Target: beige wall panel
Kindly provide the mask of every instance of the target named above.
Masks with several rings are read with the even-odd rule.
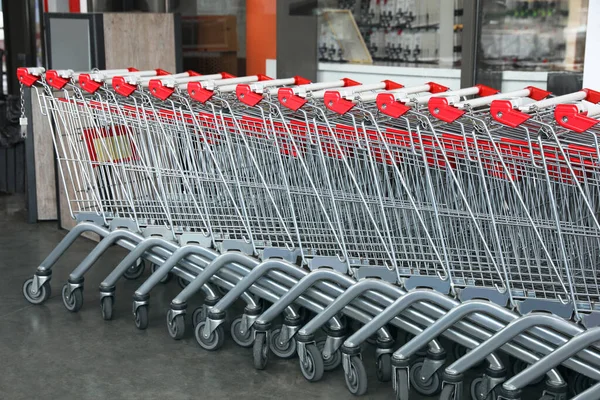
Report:
[[[104,17],[104,34],[106,69],[112,69],[130,67],[134,67],[140,70],[145,70],[161,68],[174,73],[176,68],[174,29],[174,14],[136,13],[106,13]]]

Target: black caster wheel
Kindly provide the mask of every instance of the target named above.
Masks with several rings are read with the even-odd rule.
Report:
[[[165,276],[161,278],[160,283],[165,284],[169,282],[172,278],[173,274],[170,272],[168,272]],[[153,275],[160,266],[156,264],[152,263],[151,267],[151,271]]]
[[[348,389],[353,395],[358,396],[364,395],[366,393],[368,384],[367,383],[367,374],[365,369],[364,364],[361,359],[357,356],[351,356],[349,364],[349,370],[344,372],[346,385]]]
[[[112,320],[113,314],[113,310],[114,300],[113,296],[106,296],[101,298],[101,308],[102,318],[107,321]]]
[[[33,293],[32,288],[33,278],[28,278],[23,284],[22,288],[25,299],[30,303],[36,305],[42,304],[44,302],[51,296],[51,292],[50,281],[46,281],[38,290],[37,293]]]
[[[444,387],[442,391],[441,391],[439,399],[442,400],[457,400],[455,390],[456,392],[456,388],[453,384],[449,384],[445,386]]]
[[[399,368],[395,370],[396,377],[396,381],[395,396],[396,400],[409,400],[409,380],[408,373],[406,369]]]
[[[135,280],[139,278],[144,272],[145,268],[145,263],[142,259],[138,259],[136,263],[127,269],[123,275],[124,278],[128,280]]]
[[[63,303],[66,309],[71,312],[78,312],[81,308],[83,304],[83,289],[80,287],[76,288],[70,295],[68,294],[69,290],[69,284],[64,284],[62,291],[62,295]]]
[[[253,346],[253,361],[255,369],[260,370],[264,370],[268,364],[269,352],[269,346],[267,342],[267,336],[265,332],[258,332],[254,341]]]
[[[390,381],[392,376],[391,355],[386,353],[381,355],[377,357],[376,366],[376,371],[377,377],[380,382],[386,382]]]
[[[529,364],[519,359],[518,359],[511,357],[510,360],[510,372],[513,376],[518,374],[523,371],[530,366],[529,365]],[[543,375],[536,380],[532,382],[529,386],[534,386],[539,384],[545,379],[545,375]]]
[[[177,280],[177,282],[181,289],[183,289],[188,286],[190,282],[180,277],[178,277]]]
[[[269,343],[270,350],[279,358],[286,359],[290,359],[296,357],[296,342],[295,338],[291,338],[285,343],[280,343],[279,339],[281,332],[281,327],[278,327],[271,331]]]
[[[300,366],[302,374],[308,381],[315,382],[321,380],[323,376],[324,372],[324,364],[321,351],[317,347],[315,344],[310,343],[306,345],[306,358],[304,362],[300,359]]]
[[[409,370],[410,372],[409,376],[411,387],[414,387],[417,392],[425,396],[432,396],[439,393],[441,389],[442,381],[440,375],[439,370],[435,372],[432,376],[427,379],[423,379],[421,375],[421,371],[423,366],[424,360],[418,360],[411,366]]]
[[[342,361],[342,357],[341,353],[339,349],[337,350],[331,355],[327,359],[323,355],[323,351],[326,340],[326,338],[322,338],[316,341],[316,346],[320,352],[323,360],[324,371],[331,371],[335,369],[340,365]]]
[[[497,395],[495,390],[492,390],[485,398],[483,393],[482,395],[480,388],[483,382],[483,377],[479,377],[472,380],[470,387],[470,394],[472,400],[496,400],[498,396]]]
[[[245,333],[241,332],[242,317],[240,316],[233,321],[231,325],[230,332],[233,339],[235,343],[244,348],[248,348],[252,347],[254,339],[253,329],[247,329]]]
[[[194,328],[201,322],[207,319],[207,313],[204,307],[200,306],[193,311],[192,316],[192,320]]]
[[[589,378],[583,375],[576,373],[573,379],[573,389],[576,395],[582,393],[594,385],[594,381],[593,381]]]
[[[148,305],[140,305],[135,311],[134,316],[134,320],[135,324],[138,329],[143,330],[147,329],[148,325]]]
[[[179,314],[172,318],[171,317],[171,312],[167,312],[167,326],[170,337],[176,340],[179,340],[183,338],[185,331],[185,314]]]
[[[202,333],[206,324],[206,321],[202,321],[196,326],[195,331],[195,336],[196,340],[203,349],[210,351],[215,351],[219,349],[223,346],[224,342],[224,330],[222,325],[220,325],[211,333],[209,337],[205,338]]]

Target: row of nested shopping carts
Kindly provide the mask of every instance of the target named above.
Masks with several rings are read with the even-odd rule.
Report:
[[[73,218],[78,222],[23,285],[24,297],[36,305],[49,299],[52,267],[80,234],[92,232],[102,239],[70,275],[61,292],[65,307],[74,313],[82,307],[84,275],[114,243],[130,251],[99,286],[103,319],[113,319],[115,285],[120,278],[140,278],[147,262],[153,271],[133,295],[133,316],[138,329],[147,328],[150,290],[175,275],[183,289],[172,301],[166,316],[168,332],[175,340],[185,336],[187,301],[201,291],[204,303],[192,313],[195,338],[202,348],[215,351],[223,345],[226,311],[240,298],[245,304],[244,313],[231,322],[231,337],[241,346],[252,347],[255,368],[266,369],[270,353],[286,359],[298,355],[301,372],[308,381],[319,381],[325,372],[342,365],[348,390],[357,396],[367,391],[367,372],[362,356],[365,341],[375,345],[377,379],[392,382],[397,399],[408,399],[411,390],[445,399],[519,399],[524,387],[545,378],[543,399],[600,399],[600,346],[600,288],[596,268],[600,260],[600,161],[598,132],[600,93],[586,89],[561,97],[533,87],[503,94],[483,85],[453,91],[434,82],[411,88],[389,81],[364,85],[349,79],[314,84],[303,78],[271,79],[263,75],[235,77],[225,73],[208,75],[129,69],[85,72],[20,68],[19,81],[30,88],[50,126],[60,174]],[[466,385],[465,372],[483,364],[483,373]],[[455,344],[449,358],[440,341],[443,337]],[[400,329],[405,337],[396,344]]]

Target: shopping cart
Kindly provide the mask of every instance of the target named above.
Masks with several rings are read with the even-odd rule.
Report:
[[[264,368],[268,346],[278,355],[289,356],[297,343],[301,369],[307,380],[318,380],[324,371],[343,361],[348,388],[357,395],[366,391],[366,376],[357,345],[377,331],[377,369],[380,380],[392,378],[401,397],[410,382],[419,391],[432,394],[461,380],[440,374],[446,355],[435,339],[440,334],[471,349],[519,321],[528,321],[505,308],[508,304],[524,311],[527,296],[519,296],[514,286],[529,283],[512,275],[522,264],[544,267],[536,257],[519,255],[515,244],[526,243],[554,264],[563,249],[585,249],[584,256],[593,255],[593,238],[561,245],[563,217],[572,231],[584,224],[578,215],[565,216],[522,194],[535,194],[532,185],[557,178],[578,189],[549,185],[548,193],[568,197],[585,192],[588,210],[594,209],[593,180],[574,186],[594,163],[573,164],[560,150],[563,137],[543,138],[539,158],[555,152],[544,179],[530,166],[541,161],[513,148],[498,147],[495,140],[508,130],[486,119],[488,101],[543,94],[540,90],[498,95],[482,86],[439,95],[445,88],[432,84],[406,90],[388,81],[372,85],[358,85],[352,81],[310,84],[294,78],[270,81],[257,76],[219,80],[168,74],[154,81],[126,74],[115,77],[112,91],[102,80],[97,97],[62,102],[40,78],[44,72],[25,70],[22,82],[42,87],[37,99],[67,103],[79,119],[66,117],[67,110],[57,108],[52,120],[66,121],[64,132],[85,137],[86,117],[96,124],[88,136],[101,147],[100,155],[82,175],[85,188],[92,188],[93,208],[111,230],[83,222],[66,239],[67,244],[85,229],[101,233],[103,240],[72,274],[81,276],[112,242],[133,250],[101,285],[103,314],[112,317],[113,284],[141,256],[160,266],[134,295],[134,313],[138,327],[147,325],[148,291],[170,272],[178,269],[191,282],[172,303],[167,319],[170,334],[176,339],[183,335],[186,300],[210,281],[230,291],[222,298],[212,291],[207,306],[194,314],[196,338],[203,348],[216,349],[222,344],[224,311],[241,295],[248,305],[231,329],[237,344],[254,346],[255,366]],[[560,317],[551,317],[560,333],[541,327],[529,328],[496,346],[531,365],[584,330]],[[426,358],[411,365],[409,377],[403,353],[392,356],[393,340],[385,326],[389,323],[413,334],[412,346],[418,349],[429,343]],[[566,304],[573,295],[573,281],[562,268],[550,265],[547,275],[554,290],[547,304]],[[502,361],[487,351],[489,366],[473,391],[483,399],[506,379]],[[584,375],[597,380],[600,357],[592,347],[560,363]],[[344,343],[345,326],[338,313],[366,325]],[[136,189],[116,191],[93,182],[100,166],[110,170],[98,173],[104,180]],[[304,327],[292,303],[301,305],[319,314]],[[437,117],[442,106],[454,113],[462,106],[468,111],[440,124]],[[271,330],[269,324],[282,310],[287,312],[283,327]],[[329,321],[326,340],[315,343],[313,333]],[[69,246],[60,245],[41,270],[48,271],[57,257]],[[554,369],[548,374],[554,389],[565,382]],[[501,207],[485,196],[503,196],[511,207]],[[450,322],[444,315],[458,315],[471,307],[468,317]],[[482,104],[454,97],[482,94]],[[260,297],[275,304],[261,316]],[[527,310],[554,308],[538,301]],[[511,178],[517,173],[533,178],[526,182]],[[80,150],[72,159],[83,160],[87,152]],[[68,305],[73,292],[62,297]],[[483,297],[493,302],[466,300]],[[578,318],[583,314],[570,302]],[[107,197],[98,187],[110,189]],[[582,268],[580,278],[591,272]],[[578,230],[577,237],[591,232]],[[310,273],[292,263],[310,268]]]

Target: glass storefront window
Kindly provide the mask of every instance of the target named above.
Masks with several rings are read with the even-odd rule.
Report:
[[[581,71],[583,67],[587,19],[588,0],[557,0],[551,1],[529,0],[483,0],[479,61],[481,69],[488,70],[562,71]]]

